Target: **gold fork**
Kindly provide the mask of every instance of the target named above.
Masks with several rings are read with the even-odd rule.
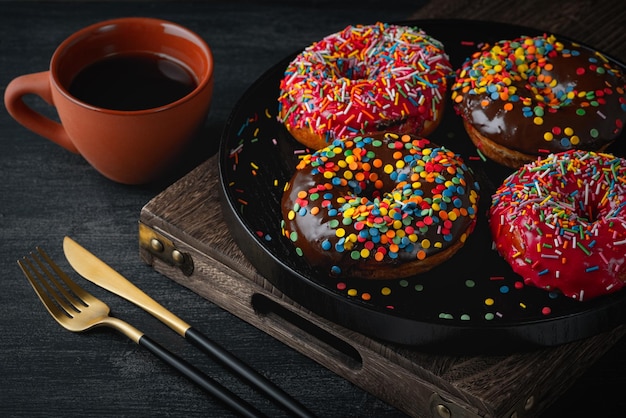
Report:
[[[100,326],[110,327],[120,332],[138,344],[147,349],[163,361],[176,369],[189,379],[200,386],[227,406],[243,416],[254,417],[264,416],[258,410],[192,365],[169,351],[128,323],[110,315],[110,310],[109,306],[73,282],[41,248],[37,247],[35,252],[30,253],[30,260],[27,256],[17,262],[48,311],[61,326],[73,332],[81,332]]]

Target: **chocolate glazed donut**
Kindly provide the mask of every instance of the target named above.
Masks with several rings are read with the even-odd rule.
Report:
[[[456,111],[463,117],[466,130],[477,147],[484,155],[504,165],[515,168],[536,159],[538,155],[561,152],[572,149],[602,151],[618,137],[626,119],[626,80],[621,70],[600,53],[570,42],[559,41],[553,36],[544,35],[539,37],[526,37],[485,46],[469,58],[457,72],[457,79],[452,88],[452,96]]]
[[[293,242],[297,252],[311,265],[334,276],[370,279],[389,279],[406,277],[428,270],[446,260],[462,247],[476,222],[479,187],[471,172],[458,155],[425,139],[414,136],[387,133],[378,135],[335,140],[331,145],[303,159],[285,189],[282,200],[283,234]]]

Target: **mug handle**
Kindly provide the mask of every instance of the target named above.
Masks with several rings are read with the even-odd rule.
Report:
[[[44,71],[20,76],[14,79],[7,85],[4,98],[6,108],[9,114],[18,122],[28,129],[50,140],[68,150],[74,153],[79,153],[67,134],[63,126],[59,123],[37,112],[31,108],[23,101],[23,97],[28,94],[33,94],[38,96],[51,106],[54,106],[52,96],[49,78],[50,71]]]

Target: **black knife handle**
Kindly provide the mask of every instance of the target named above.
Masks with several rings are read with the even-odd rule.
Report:
[[[299,417],[311,418],[315,416],[303,406],[275,384],[266,378],[254,369],[215,342],[210,339],[200,332],[191,327],[185,332],[185,338],[212,357],[218,362],[242,378],[253,387],[257,389],[292,413]]]
[[[237,413],[245,417],[264,417],[265,415],[214,380],[192,365],[183,359],[170,352],[159,344],[145,335],[139,339],[138,344],[147,349],[157,357],[183,374],[187,378],[201,387],[206,391]]]

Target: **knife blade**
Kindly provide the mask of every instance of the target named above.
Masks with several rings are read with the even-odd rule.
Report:
[[[296,400],[271,381],[218,344],[164,307],[141,290],[122,275],[72,239],[66,236],[63,241],[63,247],[65,255],[69,263],[76,272],[89,281],[117,295],[138,306],[158,319],[180,335],[202,350],[223,366],[229,369],[275,402],[291,412],[297,416],[306,417],[315,416]]]

